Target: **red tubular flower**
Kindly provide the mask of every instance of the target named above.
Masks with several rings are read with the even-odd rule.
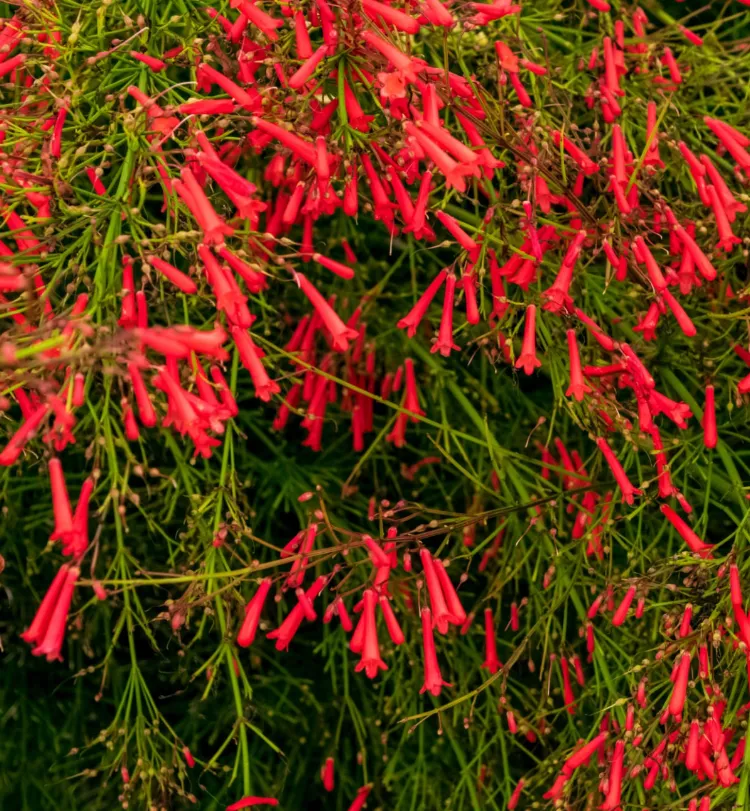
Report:
[[[283,21],[270,16],[248,0],[231,0],[232,7],[239,9],[243,15],[265,35],[269,40],[274,41],[278,40],[277,29],[283,26]]]
[[[683,25],[678,25],[678,29],[683,36],[692,44],[700,48],[703,44],[703,39],[692,31]]]
[[[681,717],[682,711],[685,703],[689,677],[691,655],[689,651],[684,651],[681,656],[674,679],[674,686],[668,708],[668,713],[674,717],[678,722]]]
[[[405,641],[405,637],[396,617],[390,602],[385,594],[381,594],[378,599],[385,622],[388,633],[394,645],[400,645]]]
[[[691,528],[672,508],[667,505],[661,505],[661,511],[683,539],[688,547],[693,553],[702,558],[707,558],[711,557],[712,545],[704,543]]]
[[[375,608],[377,597],[373,589],[366,589],[364,593],[364,603],[363,612],[364,632],[362,658],[355,668],[355,673],[364,670],[369,679],[374,679],[377,675],[379,669],[387,670],[388,668],[381,658],[377,633],[375,613]]]
[[[723,178],[713,163],[707,155],[703,154],[701,160],[718,195],[730,223],[735,221],[737,213],[745,213],[747,210],[747,206],[736,200]]]
[[[313,260],[340,277],[348,280],[354,278],[354,270],[349,267],[348,266],[317,253],[313,253],[312,258]]]
[[[649,101],[647,108],[647,137],[648,147],[644,161],[644,165],[664,167],[664,164],[660,157],[659,150],[659,142],[657,126],[657,108],[655,102]]]
[[[153,267],[157,270],[180,290],[184,293],[191,295],[197,293],[197,287],[190,277],[185,274],[169,263],[159,257],[151,256],[147,260],[149,265]]]
[[[222,404],[229,414],[230,418],[236,416],[239,412],[236,402],[229,386],[220,369],[216,366],[211,366],[210,373],[213,381],[219,390],[219,396]]]
[[[227,263],[232,269],[236,273],[242,278],[247,286],[248,291],[252,294],[258,293],[267,288],[268,284],[265,275],[252,267],[232,252],[226,246],[222,246],[216,251]]]
[[[374,540],[370,535],[363,535],[362,539],[367,547],[369,552],[370,559],[374,566],[379,567],[390,567],[390,559],[386,553]]]
[[[443,211],[437,211],[435,215],[456,240],[463,249],[467,251],[471,262],[476,262],[479,257],[480,245],[462,229],[457,220]]]
[[[255,796],[247,796],[228,806],[227,805],[226,811],[240,811],[243,809],[262,805],[273,806],[278,806],[278,800],[274,798],[261,797]]]
[[[334,789],[334,759],[329,756],[326,760],[324,765],[321,770],[321,777],[325,791],[332,792]]]
[[[559,660],[563,685],[563,698],[565,703],[566,709],[569,714],[575,714],[575,696],[571,684],[568,660],[563,655]]]
[[[49,466],[50,484],[51,488],[55,526],[49,540],[61,540],[65,545],[73,531],[73,518],[61,463],[57,457],[50,459]]]
[[[466,166],[467,173],[478,175],[476,169],[471,166],[481,161],[481,155],[477,152],[472,150],[459,140],[454,137],[443,127],[435,123],[431,123],[426,119],[418,122],[415,126],[453,157],[458,163]]]
[[[142,424],[147,427],[151,427],[155,426],[157,421],[156,414],[141,374],[140,369],[136,363],[132,362],[128,364],[128,371],[131,383],[138,408],[139,416]]]
[[[636,587],[631,585],[615,612],[611,623],[615,626],[621,626],[626,620],[628,612],[636,593]]]
[[[515,364],[515,368],[523,368],[526,375],[532,374],[534,370],[542,365],[536,356],[536,305],[529,305],[526,314],[522,347],[522,351]]]
[[[455,618],[452,624],[461,625],[466,621],[467,615],[461,603],[455,588],[446,570],[445,565],[439,559],[433,563],[442,593],[445,598],[448,609],[452,616]]]
[[[361,811],[365,804],[372,787],[367,785],[362,787],[358,790],[357,795],[347,811]]]
[[[453,686],[443,680],[436,652],[431,611],[426,606],[421,609],[421,619],[423,636],[425,680],[419,694],[428,692],[434,696],[439,696],[442,686]]]
[[[61,143],[63,130],[68,111],[67,106],[61,106],[58,111],[55,120],[53,132],[50,143],[50,154],[55,158],[59,159],[61,154]]]
[[[407,223],[404,228],[404,233],[408,233],[413,232],[416,239],[432,230],[427,226],[425,218],[426,210],[432,185],[432,172],[426,170],[422,176],[419,190],[411,222]]]
[[[447,269],[443,269],[430,284],[407,315],[398,322],[397,326],[401,329],[406,329],[408,337],[414,337],[418,328],[428,309],[430,304],[440,288],[448,273]]]
[[[692,337],[696,335],[696,329],[692,321],[680,304],[669,290],[665,289],[662,293],[662,297],[669,307],[683,332],[688,337]]]
[[[683,227],[675,223],[673,226],[675,232],[682,242],[685,248],[690,254],[696,266],[703,277],[708,281],[712,281],[716,278],[717,274],[716,270],[708,258],[699,247],[695,241]]]
[[[608,736],[607,731],[602,731],[597,736],[587,743],[582,746],[570,756],[568,757],[563,766],[563,774],[571,775],[574,770],[579,767],[586,764],[597,750],[604,744]]]
[[[223,162],[216,156],[205,151],[198,153],[197,157],[200,165],[224,192],[235,206],[240,217],[248,219],[253,230],[257,229],[259,218],[259,214],[267,209],[267,204],[259,201],[254,197],[257,190],[256,186]],[[198,137],[204,149],[210,148],[210,144],[200,138],[201,132]]]
[[[609,445],[606,439],[600,437],[596,441],[597,445],[607,461],[615,479],[622,492],[622,501],[633,504],[634,499],[634,495],[641,495],[642,491],[634,487],[628,478],[622,466]]]
[[[730,566],[730,594],[733,610],[734,617],[738,627],[737,632],[738,636],[743,640],[748,648],[750,648],[750,619],[744,609],[744,603],[741,590],[741,586],[739,574],[739,570],[735,563]]]
[[[393,26],[398,30],[408,34],[414,34],[418,33],[421,27],[420,23],[413,18],[402,12],[376,0],[363,0],[362,4],[363,8],[368,15],[373,18],[380,17],[387,23]]]
[[[129,256],[123,256],[122,284],[122,295],[121,314],[118,320],[118,324],[123,327],[128,328],[135,327],[137,322],[136,313],[135,293],[133,277],[133,270],[132,261]]]
[[[619,739],[615,744],[614,751],[610,768],[608,784],[608,791],[604,803],[598,807],[603,811],[614,811],[620,807],[620,803],[623,774],[623,766],[625,747],[625,742]]]
[[[446,287],[444,296],[443,309],[440,326],[437,339],[431,349],[431,353],[439,352],[443,356],[447,358],[452,350],[458,350],[461,348],[453,342],[453,313],[456,282],[456,278],[453,273],[449,273],[446,278]]]
[[[297,632],[305,615],[305,609],[302,602],[298,601],[278,628],[273,630],[267,634],[267,638],[276,640],[275,646],[277,650],[288,650],[289,645]],[[321,592],[327,583],[325,576],[320,576],[307,590],[304,595],[311,604]]]
[[[242,647],[249,647],[252,643],[256,635],[264,603],[272,584],[271,578],[264,578],[260,583],[254,596],[248,603],[245,609],[245,615],[239,632],[237,636],[237,644]]]
[[[447,188],[453,188],[462,193],[466,191],[465,175],[476,174],[475,164],[468,165],[454,161],[441,147],[411,122],[405,120],[404,125],[407,134],[415,139],[426,155],[435,165],[444,176]]]
[[[163,60],[153,57],[147,54],[143,54],[133,50],[129,52],[131,57],[146,65],[151,71],[156,73],[166,69],[167,65]]]
[[[503,666],[498,657],[497,646],[492,610],[488,608],[484,612],[485,634],[485,659],[481,666],[482,668],[486,669],[492,674],[496,673]]]
[[[192,754],[190,750],[186,745],[182,749],[182,753],[188,768],[193,768],[195,765],[195,759]]]
[[[566,392],[566,396],[573,396],[578,402],[582,401],[586,393],[590,393],[592,390],[585,382],[583,376],[577,340],[575,330],[571,329],[566,331],[569,351],[570,377],[570,384]]]
[[[319,64],[325,57],[329,51],[328,44],[324,44],[317,48],[315,52],[311,54],[295,73],[288,79],[288,87],[293,90],[299,89],[305,84],[315,71]]]
[[[511,72],[509,75],[510,82],[518,97],[518,101],[523,107],[530,108],[534,106],[533,101],[524,86],[520,76],[516,73]]]
[[[587,176],[597,172],[599,168],[597,164],[588,157],[584,152],[565,136],[561,134],[557,129],[552,134],[555,146],[559,148],[561,141],[564,148],[579,167],[583,173]]]
[[[185,167],[181,171],[182,182],[176,179],[172,181],[174,188],[194,215],[204,233],[204,240],[207,245],[221,245],[224,241],[224,236],[230,236],[234,233],[234,229],[224,223],[215,211],[189,167]]]
[[[612,352],[615,348],[615,344],[613,340],[602,331],[598,324],[579,308],[574,308],[574,314],[587,328],[603,349]]]
[[[442,588],[440,578],[436,570],[436,566],[443,566],[438,562],[433,561],[432,555],[426,548],[422,548],[419,553],[423,568],[432,611],[431,616],[434,616],[435,625],[441,634],[447,633],[449,624],[461,626],[462,620],[449,609],[447,600]]]
[[[44,637],[64,583],[71,567],[67,564],[63,564],[54,578],[41,603],[29,628],[20,635],[27,643],[40,643]]]
[[[332,345],[334,350],[344,352],[349,348],[348,340],[357,339],[358,332],[346,326],[325,299],[302,273],[296,272],[295,277],[296,281],[315,309],[332,338]]]
[[[50,410],[49,405],[43,404],[39,406],[26,417],[25,421],[17,430],[10,439],[5,448],[0,453],[0,466],[8,466],[16,462],[29,439],[34,436],[37,430]]]
[[[295,134],[288,131],[279,125],[254,116],[251,121],[256,128],[270,135],[278,140],[289,149],[299,158],[314,168],[317,163],[317,156],[315,147]]]
[[[735,245],[741,244],[742,240],[733,233],[731,227],[728,215],[723,203],[715,187],[709,184],[707,188],[708,197],[713,211],[719,237],[717,248],[728,253],[733,250]]]
[[[193,99],[179,106],[178,109],[183,115],[222,115],[231,114],[235,111],[236,105],[232,99]]]
[[[407,82],[414,82],[417,78],[417,68],[411,57],[401,51],[375,32],[368,30],[362,32],[361,37],[370,47],[376,50],[389,62],[395,67],[402,81]]]
[[[63,555],[70,555],[76,560],[80,559],[88,547],[88,529],[89,507],[90,498],[95,488],[95,484],[93,478],[87,478],[81,488],[73,519],[73,531],[68,537],[67,541],[63,542]]]
[[[516,785],[508,801],[507,806],[508,811],[512,811],[516,808],[518,803],[525,784],[525,781],[521,778]]]
[[[646,265],[650,281],[657,292],[663,292],[667,287],[667,283],[657,263],[645,242],[641,236],[636,236],[634,243],[637,253],[638,261]]]
[[[68,615],[75,587],[80,571],[76,566],[68,567],[63,565],[41,605],[33,624],[23,636],[25,641],[37,643],[31,654],[35,656],[44,655],[48,661],[62,661],[61,651],[65,633]]]
[[[665,63],[670,74],[671,81],[675,84],[682,84],[682,74],[672,52],[671,48],[665,45],[662,60]]]
[[[413,361],[411,358],[406,358],[404,362],[405,376],[405,390],[404,407],[414,414],[419,416],[410,416],[409,418],[411,422],[416,423],[420,422],[419,417],[426,415],[420,404],[419,395],[417,387]]]
[[[678,635],[681,639],[689,636],[692,631],[690,623],[691,623],[692,613],[692,604],[687,604],[683,613],[683,614]]]

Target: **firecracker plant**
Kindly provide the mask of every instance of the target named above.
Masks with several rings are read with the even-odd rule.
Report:
[[[214,7],[195,0],[18,0],[0,7],[0,585],[0,806],[18,811],[132,809],[472,809],[725,809],[750,807],[749,657],[750,337],[750,0],[698,3],[604,0],[218,0]]]

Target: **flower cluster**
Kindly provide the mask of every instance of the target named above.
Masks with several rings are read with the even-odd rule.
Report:
[[[234,770],[221,789],[229,811],[284,802],[283,776],[252,774],[255,738],[276,755],[282,751],[252,720],[255,684],[285,717],[287,696],[247,668],[284,668],[301,641],[318,635],[329,664],[342,654],[346,703],[361,749],[342,780],[340,726],[315,764],[325,791],[346,790],[351,811],[392,787],[407,755],[374,773],[363,751],[372,715],[355,708],[349,670],[385,685],[387,712],[418,725],[435,715],[450,719],[456,803],[516,806],[532,796],[570,808],[583,801],[614,811],[665,788],[708,811],[710,801],[749,800],[739,676],[750,666],[750,625],[743,598],[747,461],[741,446],[750,367],[746,319],[750,142],[737,94],[747,75],[745,0],[710,23],[681,24],[664,10],[581,0],[572,14],[581,26],[574,45],[559,35],[551,3],[346,0],[263,3],[234,0],[218,8],[181,4],[173,27],[127,17],[128,37],[104,33],[107,5],[75,22],[64,8],[24,2],[0,30],[0,217],[0,400],[4,437],[0,460],[9,494],[23,474],[48,482],[52,526],[45,551],[57,571],[20,636],[51,663],[78,649],[96,611],[118,615],[103,661],[103,692],[121,634],[129,636],[126,687],[108,732],[104,767],[121,772],[120,803],[198,801],[187,785],[196,764],[215,779],[230,742],[238,748]],[[212,691],[229,690],[234,718],[220,746],[160,710],[143,675],[137,628],[156,646],[151,624],[159,606],[184,656],[215,631],[219,647],[191,666]],[[478,754],[457,741],[454,711],[467,700],[487,702]],[[707,78],[721,58],[735,68],[726,95]],[[147,605],[140,595],[150,586],[170,589],[167,603]],[[542,675],[540,688],[527,689],[520,668]],[[153,549],[135,551],[139,521]],[[388,734],[374,742],[387,762]],[[492,774],[501,752],[505,775]]]

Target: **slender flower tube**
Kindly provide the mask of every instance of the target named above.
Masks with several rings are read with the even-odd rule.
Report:
[[[442,285],[448,274],[448,270],[442,269],[430,284],[407,315],[400,319],[397,325],[399,329],[406,329],[408,337],[413,338],[432,301]]]
[[[689,678],[691,656],[690,652],[686,651],[681,654],[674,680],[674,685],[668,708],[668,713],[673,716],[676,720],[680,719],[685,702]]]
[[[634,500],[634,495],[640,495],[642,491],[634,487],[628,478],[622,466],[609,445],[606,439],[601,437],[596,440],[597,445],[607,461],[618,485],[622,493],[622,501],[632,504]]]
[[[492,674],[496,673],[503,666],[498,657],[497,646],[492,610],[488,608],[484,610],[485,633],[485,658],[481,666],[482,668],[486,669]]]
[[[355,667],[355,673],[364,670],[369,679],[374,679],[377,675],[379,669],[387,670],[388,668],[381,658],[375,616],[375,608],[377,597],[373,589],[366,589],[364,593],[364,604],[363,611],[364,633],[362,656],[361,660]]]
[[[73,531],[73,518],[61,463],[58,457],[50,459],[49,470],[55,526],[49,540],[60,540],[65,544]]]
[[[61,651],[64,638],[68,615],[76,583],[80,573],[79,567],[73,566],[68,568],[60,585],[56,600],[49,617],[47,625],[42,638],[35,640],[39,643],[32,651],[32,655],[37,656],[44,655],[48,662],[55,661],[62,661]]]
[[[321,770],[321,777],[325,791],[332,792],[334,789],[334,758],[329,756],[326,760],[324,765]]]
[[[570,379],[570,384],[566,392],[566,396],[572,396],[579,402],[583,400],[584,396],[592,391],[591,387],[586,384],[584,380],[575,329],[570,329],[566,331],[569,351]]]
[[[325,326],[331,335],[333,348],[337,351],[343,352],[347,350],[349,340],[356,339],[358,335],[357,331],[347,327],[324,298],[302,273],[296,272],[295,278],[299,286],[308,298],[322,320]]]
[[[444,296],[443,309],[440,326],[437,339],[431,349],[432,353],[438,352],[445,357],[449,357],[451,350],[458,350],[461,348],[453,342],[453,314],[456,282],[456,278],[453,273],[449,273],[446,278],[446,287]]]
[[[618,607],[616,610],[611,623],[615,626],[621,626],[626,620],[628,612],[636,593],[636,586],[630,586]]]
[[[248,603],[245,609],[245,615],[239,632],[237,636],[237,644],[243,647],[249,647],[252,643],[256,635],[264,603],[272,584],[271,578],[264,578],[260,583],[254,596]]]
[[[156,256],[150,256],[148,259],[148,264],[153,267],[180,290],[184,293],[190,295],[197,293],[197,286],[188,276],[166,261]]]
[[[668,505],[663,504],[660,509],[667,519],[678,532],[690,550],[699,557],[706,558],[711,557],[712,545],[704,543],[687,523]]]
[[[430,608],[424,607],[421,612],[421,619],[423,635],[424,661],[425,680],[419,694],[428,692],[434,696],[438,696],[443,686],[452,686],[443,680],[438,662],[433,631],[433,623]]]
[[[515,368],[523,368],[526,375],[531,375],[535,369],[542,365],[536,356],[536,305],[529,305],[527,309],[525,320],[523,341],[521,354],[516,361]]]
[[[440,580],[435,567],[443,565],[434,561],[430,552],[425,548],[420,549],[420,555],[431,606],[431,617],[434,616],[435,625],[441,634],[447,633],[449,624],[461,625],[462,621],[449,609],[446,598],[442,589]]]
[[[405,641],[405,637],[396,617],[390,602],[385,594],[381,594],[378,599],[385,622],[388,633],[394,645],[400,645]]]

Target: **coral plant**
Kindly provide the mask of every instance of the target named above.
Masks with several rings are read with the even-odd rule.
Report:
[[[744,808],[750,803],[750,753],[746,744],[750,655],[747,413],[749,380],[750,1],[706,4],[580,0],[275,0],[222,2],[127,0],[3,3],[0,36],[0,477],[2,496],[0,799],[11,809],[343,809]]]

